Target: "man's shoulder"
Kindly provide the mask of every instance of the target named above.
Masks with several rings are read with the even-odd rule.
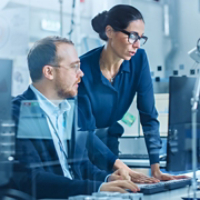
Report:
[[[29,93],[31,93],[30,89],[31,90],[29,87],[28,89],[21,94],[17,96],[12,99],[12,104],[15,105],[22,103],[21,102],[21,101],[29,99],[28,98]]]
[[[20,95],[19,95],[16,97],[12,99],[12,107],[14,110],[19,109],[21,102],[22,101],[27,99],[23,96],[23,94],[22,94]]]
[[[25,92],[17,96],[12,99],[12,115],[16,117],[19,115],[19,114],[21,103],[23,100],[30,100],[34,99],[34,94],[30,88],[28,88]]]

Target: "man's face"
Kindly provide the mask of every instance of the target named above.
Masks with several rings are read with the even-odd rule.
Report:
[[[81,80],[82,75],[83,77],[83,73],[80,69],[80,61],[78,57],[77,53],[73,45],[72,44],[60,43],[62,44],[57,44],[57,56],[59,59],[59,66],[58,68],[54,68],[55,70],[54,82],[54,86],[58,96],[63,99],[73,97],[77,95],[78,89],[78,84]]]

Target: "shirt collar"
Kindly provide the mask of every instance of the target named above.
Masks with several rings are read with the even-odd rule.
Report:
[[[40,106],[44,111],[46,113],[51,116],[51,115],[65,113],[63,112],[68,111],[72,108],[71,107],[68,101],[67,100],[63,100],[58,106],[48,99],[38,90],[31,84],[30,87],[35,94]]]
[[[120,68],[120,72],[122,72],[122,71],[130,73],[130,66],[131,60],[127,61],[128,60],[124,60]]]
[[[103,50],[104,46],[100,47],[96,52],[96,53],[93,57],[93,62],[94,66],[98,66],[92,69],[96,69],[95,68],[97,69],[92,72],[95,73],[94,77],[100,77],[98,78],[102,81],[104,80],[103,77],[103,76],[101,72],[99,62],[102,50]],[[130,64],[131,60],[124,60],[121,65],[120,68],[120,69],[119,73],[123,71],[123,72],[127,72],[130,73]]]

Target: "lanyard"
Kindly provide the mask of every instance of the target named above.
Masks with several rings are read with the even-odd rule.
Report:
[[[46,115],[48,120],[50,123],[51,127],[52,127],[57,138],[59,142],[58,142],[60,147],[61,153],[62,151],[66,159],[68,159],[68,156],[64,149],[62,142],[58,134],[58,132],[50,118],[45,111],[43,111]],[[68,143],[67,146],[68,148]]]
[[[57,138],[59,142],[60,151],[63,152],[64,156],[67,161],[67,167],[70,173],[70,175],[72,178],[73,180],[74,174],[70,164],[68,162],[68,156],[64,149],[63,145],[60,138],[58,134],[58,132],[50,118],[47,113],[43,110],[43,111],[45,114],[47,118],[47,119],[50,123],[51,127],[52,127]],[[67,144],[68,152],[69,154],[69,140],[67,140]]]
[[[70,164],[68,162],[68,156],[64,149],[63,145],[59,136],[58,133],[57,129],[55,127],[52,122],[50,118],[46,113],[45,111],[45,113],[47,117],[49,122],[50,122],[51,126],[53,129],[55,134],[59,141],[60,151],[63,152],[64,155],[67,161],[67,167],[70,173],[71,178],[73,179],[74,175],[73,171]],[[69,154],[69,140],[67,140],[67,144],[68,152]]]

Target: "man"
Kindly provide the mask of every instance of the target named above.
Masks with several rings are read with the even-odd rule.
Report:
[[[75,164],[74,171],[75,180],[70,172],[68,158],[71,156],[69,150],[70,144],[64,140],[65,120],[70,118],[69,113],[70,107],[69,102],[65,99],[71,98],[77,95],[78,84],[84,74],[80,69],[80,61],[72,42],[66,39],[58,37],[48,37],[39,41],[33,46],[28,55],[28,65],[32,82],[29,88],[24,93],[13,100],[13,116],[17,125],[19,124],[20,108],[23,102],[29,100],[37,100],[39,107],[30,111],[37,117],[35,128],[29,126],[23,136],[18,133],[25,127],[18,127],[18,131],[16,147],[17,158],[24,169],[21,176],[17,180],[18,187],[25,192],[32,194],[34,189],[37,198],[67,198],[70,196],[81,194],[90,194],[97,191],[113,191],[126,192],[125,188],[136,192],[140,189],[132,182],[128,180],[117,180],[120,179],[129,179],[129,175],[123,170],[119,170],[109,176],[106,172],[100,170],[90,163],[89,159],[79,160],[79,164]],[[48,131],[36,131],[40,123],[45,123],[48,128],[50,139],[44,136]],[[79,153],[86,155],[87,151],[81,147]],[[76,138],[74,136],[75,132],[73,130],[71,138]],[[87,158],[78,154],[78,158]],[[38,115],[38,108],[42,114]],[[43,121],[37,119],[40,116]],[[104,182],[105,179],[109,182]],[[75,147],[75,154],[77,151]],[[35,132],[35,134],[29,134]],[[82,145],[84,146],[84,141]],[[58,164],[56,165],[56,160]]]

